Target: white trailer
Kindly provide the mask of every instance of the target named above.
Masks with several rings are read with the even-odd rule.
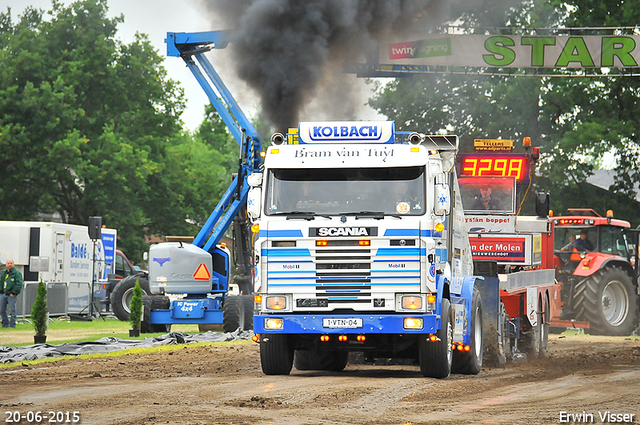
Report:
[[[3,266],[9,258],[13,259],[17,269],[23,274],[25,285],[17,300],[19,316],[28,316],[35,298],[38,281],[46,282],[48,289],[48,304],[50,315],[65,315],[71,313],[89,312],[92,284],[94,288],[94,303],[104,298],[105,292],[102,284],[115,269],[117,230],[101,228],[101,238],[94,241],[90,238],[87,226],[50,222],[0,221],[0,262]]]

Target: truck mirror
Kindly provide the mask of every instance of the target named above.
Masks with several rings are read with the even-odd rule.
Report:
[[[247,182],[250,187],[257,187],[261,185],[262,181],[262,173],[251,173],[247,178]]]
[[[536,193],[536,215],[541,218],[547,218],[549,213],[550,205],[550,198],[548,193]]]
[[[449,214],[450,212],[450,207],[451,199],[449,187],[447,184],[436,184],[434,193],[435,197],[434,204],[434,213],[439,216]]]
[[[256,219],[260,217],[261,205],[261,187],[252,187],[249,191],[247,201],[247,212],[251,219]]]
[[[148,252],[144,252],[143,255],[143,261],[146,261],[144,262],[148,261]]]

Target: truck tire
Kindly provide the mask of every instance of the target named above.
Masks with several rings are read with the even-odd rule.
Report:
[[[241,309],[242,305],[241,302],[241,298],[237,296],[228,295],[225,299],[223,303],[223,332],[233,332],[240,328]]]
[[[122,321],[128,321],[130,312],[130,302],[133,295],[133,289],[138,279],[144,295],[150,295],[148,276],[139,274],[137,275],[132,275],[124,278],[118,282],[111,293],[110,298],[111,307],[116,317]]]
[[[453,352],[453,362],[452,369],[453,373],[470,374],[475,375],[479,373],[482,367],[484,346],[483,343],[482,301],[478,289],[474,287],[471,310],[471,326],[470,351],[466,352],[456,351]]]
[[[431,342],[426,335],[419,338],[418,349],[420,369],[424,377],[429,377],[441,379],[448,377],[451,372],[453,352],[452,344],[453,342],[453,334],[452,311],[449,299],[442,299],[441,329],[435,333],[439,341]]]
[[[143,295],[143,316],[141,324],[141,333],[166,333],[170,332],[171,326],[170,324],[152,324],[150,320],[151,311],[161,309],[169,309],[170,305],[170,301],[167,296],[157,295]]]
[[[294,359],[293,363],[297,370],[316,370],[340,372],[345,368],[348,362],[349,353],[345,351],[330,351],[308,350],[296,350],[294,354]]]
[[[631,278],[625,271],[618,267],[606,267],[576,284],[573,298],[572,307],[578,321],[586,321],[590,323],[590,333],[596,334],[624,336],[630,335],[637,325],[637,314],[638,296]]]
[[[260,357],[262,370],[265,375],[289,375],[291,371],[293,364],[294,351],[288,335],[284,334],[262,334],[260,341]]]

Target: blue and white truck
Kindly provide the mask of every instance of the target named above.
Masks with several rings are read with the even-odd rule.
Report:
[[[482,301],[473,276],[473,265],[455,169],[458,137],[395,132],[394,122],[329,122],[301,123],[285,135],[275,134],[262,163],[260,138],[204,54],[213,48],[224,48],[230,37],[223,31],[197,33],[169,33],[166,38],[168,55],[183,58],[242,149],[236,178],[192,243],[163,243],[151,247],[149,255],[149,287],[152,295],[146,298],[144,329],[180,323],[222,324],[225,331],[244,327],[253,320],[255,339],[259,340],[262,371],[270,375],[289,374],[294,364],[298,370],[343,370],[350,351],[365,352],[367,357],[403,358],[417,361],[424,376],[445,378],[453,371],[476,374],[481,370],[483,354]],[[233,279],[239,286],[241,296],[230,296],[228,289],[231,282],[230,255],[219,239],[233,223],[237,272]],[[187,294],[169,303],[167,294]]]
[[[393,122],[338,122],[303,122],[286,135],[275,134],[266,153],[263,172],[249,177],[248,212],[254,223],[255,241],[255,302],[254,331],[259,342],[262,370],[269,375],[289,374],[293,365],[299,370],[343,370],[350,351],[364,352],[366,358],[398,358],[416,360],[424,377],[444,378],[453,372],[477,374],[483,365],[482,299],[475,285],[472,257],[455,169],[458,140],[457,136],[429,136],[417,133],[396,134]]]

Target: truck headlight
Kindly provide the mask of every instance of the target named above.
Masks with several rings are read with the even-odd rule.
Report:
[[[286,309],[287,305],[285,296],[267,296],[266,299],[266,308],[269,310],[281,310]]]
[[[264,327],[268,330],[282,330],[284,325],[284,320],[281,318],[265,318]]]
[[[403,309],[414,310],[418,310],[422,309],[422,301],[423,303],[422,297],[418,296],[413,296],[410,295],[406,296],[402,296],[402,307]]]
[[[424,325],[423,320],[422,318],[417,318],[406,317],[403,321],[403,325],[404,329],[423,329]]]

